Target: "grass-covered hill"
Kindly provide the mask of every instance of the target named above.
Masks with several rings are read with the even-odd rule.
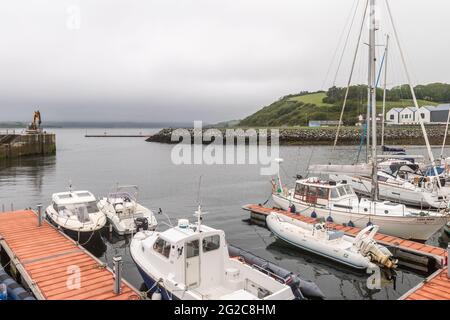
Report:
[[[333,87],[327,91],[313,92],[315,93],[303,92],[298,94],[286,96],[254,113],[240,122],[239,126],[245,127],[249,126],[262,127],[306,126],[310,120],[339,120],[345,93],[345,89]],[[352,86],[350,90],[345,114],[344,115],[344,123],[348,125],[354,125],[357,121],[358,116],[366,113],[367,99],[367,87],[362,85],[357,86]],[[446,84],[432,84],[416,87],[416,94],[419,99],[419,106],[430,106],[450,101],[450,85]],[[411,98],[410,92],[407,86],[399,86],[387,91],[387,102],[386,107],[387,111],[393,108],[408,107],[413,105]],[[383,92],[380,88],[377,92],[377,108],[381,113],[382,107],[382,96]]]

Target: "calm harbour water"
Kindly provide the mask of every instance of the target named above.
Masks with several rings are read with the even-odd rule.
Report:
[[[270,177],[260,175],[260,165],[185,165],[177,166],[172,163],[170,158],[172,146],[147,142],[141,138],[84,138],[84,129],[55,129],[57,141],[57,153],[55,157],[37,158],[25,158],[18,161],[0,163],[0,203],[9,209],[12,202],[15,209],[34,207],[39,203],[48,206],[52,193],[68,190],[69,180],[75,189],[88,189],[100,198],[113,190],[116,184],[135,184],[139,186],[139,202],[155,210],[161,207],[174,223],[179,218],[191,218],[197,205],[199,177],[202,176],[200,197],[204,210],[208,212],[205,218],[205,224],[224,230],[229,243],[250,251],[279,265],[317,283],[328,299],[395,299],[422,281],[425,276],[406,270],[399,270],[394,281],[383,281],[382,290],[372,291],[365,286],[368,275],[350,270],[311,254],[306,253],[275,240],[268,230],[244,221],[250,216],[240,206],[250,203],[264,203],[271,193]],[[282,169],[283,181],[292,183],[296,173],[304,173],[309,163],[354,163],[358,147],[341,147],[331,156],[330,147],[280,147],[280,156],[285,159]],[[129,239],[120,239],[104,231],[101,238],[87,247],[102,260],[111,264],[113,255],[121,255],[124,259],[124,277],[139,289],[142,280],[129,255]],[[145,129],[107,129],[108,133],[151,133],[157,131]],[[437,233],[428,243],[446,247],[446,240]],[[425,154],[426,150],[421,147],[411,147],[407,150],[412,154]],[[163,230],[168,219],[160,215],[156,217]],[[89,134],[104,133],[101,129],[90,129]],[[435,154],[441,151],[436,147]]]

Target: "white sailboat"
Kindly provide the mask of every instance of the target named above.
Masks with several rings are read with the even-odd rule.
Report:
[[[142,231],[137,233],[131,242],[130,253],[151,293],[156,293],[156,298],[188,300],[289,300],[295,299],[290,286],[267,273],[263,269],[254,267],[243,262],[238,259],[230,258],[224,232],[202,224],[202,213],[200,205],[196,213],[197,223],[191,223],[186,219],[179,219],[178,225],[163,232]]]
[[[371,225],[362,230],[355,238],[347,236],[342,232],[329,230],[328,231],[325,224],[317,224],[313,225],[273,212],[266,218],[267,226],[277,238],[303,249],[351,267],[358,269],[373,269],[378,265],[390,269],[395,269],[397,262],[393,257],[392,253],[385,247],[380,245],[373,239],[379,228],[378,226]]]
[[[375,0],[370,0],[370,11],[369,68],[369,92],[367,120],[367,125],[371,130],[371,138],[368,133],[367,140],[367,148],[371,150],[371,159],[367,158],[367,163],[372,163],[373,171],[370,176],[339,174],[333,177],[336,181],[347,180],[353,187],[356,192],[367,196],[371,196],[376,200],[380,199],[392,201],[401,201],[406,204],[423,208],[443,209],[448,207],[450,196],[450,189],[443,186],[440,180],[432,177],[427,177],[430,183],[423,186],[416,184],[415,181],[408,181],[399,177],[393,177],[379,169],[377,150],[377,129],[376,90],[377,84],[376,73],[375,36],[377,28],[375,17]],[[420,110],[414,90],[406,64],[388,1],[386,1],[388,13],[391,20],[396,40],[414,103],[415,110]],[[421,127],[427,148],[429,160],[435,177],[439,176],[437,166],[430,145],[422,117],[418,117]],[[387,59],[389,36],[386,41],[384,68],[384,83],[383,106],[382,129],[382,145],[384,149],[384,125],[386,98],[387,68]],[[339,128],[334,142],[336,147],[339,134]],[[346,98],[345,98],[341,116],[342,117],[346,103]],[[385,160],[393,160],[388,156],[383,156]],[[382,167],[387,163],[381,163]]]
[[[375,14],[375,0],[368,0],[361,26],[364,25],[368,3],[370,13],[368,91],[368,106],[367,125],[371,127],[368,136],[368,147],[371,151],[371,157],[367,159],[367,163],[353,166],[321,165],[311,166],[308,171],[322,174],[327,173],[339,177],[343,176],[347,179],[337,179],[333,182],[321,180],[317,178],[303,179],[298,179],[294,189],[288,190],[282,186],[280,177],[278,174],[278,185],[273,188],[273,200],[277,205],[286,210],[290,210],[302,215],[322,218],[342,224],[353,225],[360,228],[365,228],[369,223],[379,226],[381,232],[387,234],[407,239],[426,240],[439,230],[449,221],[449,216],[444,212],[427,212],[423,210],[416,210],[401,204],[378,200],[386,194],[383,187],[380,198],[380,186],[385,186],[389,190],[394,188],[394,182],[397,190],[407,190],[411,187],[411,193],[418,191],[404,182],[400,184],[398,180],[379,172],[378,166],[377,141],[376,81],[376,67],[375,36],[377,28]],[[364,179],[364,188],[371,199],[358,199],[352,186],[359,181],[360,177],[368,177],[372,179]],[[434,160],[424,126],[421,120],[423,132],[431,161],[434,165]],[[435,199],[423,197],[425,201],[440,207],[440,201],[439,196]],[[412,85],[410,85],[413,99],[418,110],[417,100]],[[404,201],[405,193],[399,193],[394,199]],[[342,118],[344,112],[346,101],[345,97],[341,117]],[[339,132],[339,127],[335,142],[336,147]],[[361,38],[362,28],[361,28],[358,45]],[[347,91],[350,86],[352,70]],[[437,179],[438,186],[441,187],[439,179]],[[390,13],[389,5],[386,1],[389,13]],[[356,50],[354,62],[356,61]],[[415,196],[419,199],[416,192]],[[396,33],[398,45],[398,37]],[[391,184],[387,184],[388,180]]]
[[[339,182],[331,181],[323,181],[318,178],[298,179],[294,188],[289,190],[281,185],[281,179],[278,180],[278,186],[274,185],[272,197],[275,204],[281,208],[303,216],[322,219],[340,224],[345,224],[363,229],[369,225],[378,225],[381,233],[406,239],[427,240],[444,226],[450,219],[448,215],[436,212],[428,212],[410,208],[404,205],[385,201],[375,201],[365,198],[359,199],[351,185],[344,181]]]

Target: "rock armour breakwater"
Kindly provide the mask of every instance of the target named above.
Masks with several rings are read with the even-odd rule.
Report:
[[[278,128],[280,136],[279,140],[281,145],[331,145],[334,141],[337,128],[327,128]],[[425,142],[420,126],[410,126],[406,127],[387,127],[385,131],[385,143],[388,145],[423,145]],[[357,127],[346,127],[341,129],[341,133],[338,142],[339,145],[351,145],[360,144],[362,129]],[[442,144],[445,131],[445,126],[428,126],[426,129],[431,144],[438,145]],[[172,141],[172,132],[176,129],[166,128],[148,138],[145,141],[172,144],[178,143],[178,141]],[[193,128],[188,129],[191,136],[191,143],[193,143]],[[218,129],[225,138],[226,129]],[[238,132],[237,136],[242,136],[243,132],[239,133],[238,129],[233,129]],[[378,138],[381,139],[381,130],[378,130]],[[268,129],[268,140],[270,143],[270,129]],[[204,136],[208,129],[203,129]],[[450,144],[450,139],[447,139],[447,143]],[[211,142],[205,141],[204,144],[208,144]],[[260,130],[256,129],[257,133]]]

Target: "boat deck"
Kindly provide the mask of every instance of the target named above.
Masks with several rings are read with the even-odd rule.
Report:
[[[139,292],[127,282],[122,280],[120,294],[115,294],[113,290],[114,278],[112,271],[99,260],[93,256],[85,249],[44,220],[39,228],[37,214],[30,210],[0,213],[0,245],[7,252],[15,266],[36,297],[41,300],[131,300],[140,299]],[[75,278],[78,273],[80,277]]]

